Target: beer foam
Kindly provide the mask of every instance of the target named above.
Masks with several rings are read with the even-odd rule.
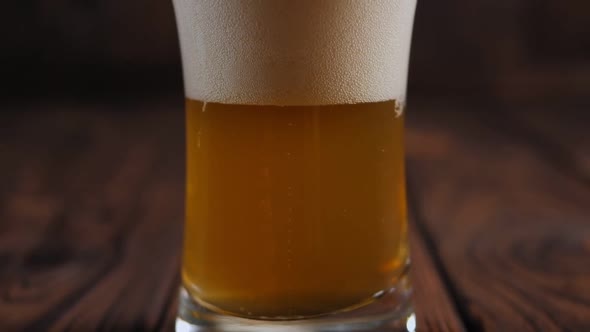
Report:
[[[186,96],[196,100],[237,104],[284,105],[317,105],[346,104],[401,99],[405,97],[412,27],[416,0],[174,0],[182,54]]]

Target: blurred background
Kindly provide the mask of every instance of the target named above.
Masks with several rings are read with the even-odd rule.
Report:
[[[590,2],[583,0],[551,0],[485,1],[448,0],[444,1],[419,1],[415,26],[409,92],[411,96],[432,96],[460,99],[496,98],[508,102],[549,101],[582,99],[590,94]],[[89,96],[117,96],[123,98],[149,93],[178,93],[182,90],[180,60],[171,1],[147,0],[70,0],[38,1],[11,1],[4,4],[0,22],[2,49],[0,56],[0,73],[5,86],[0,93],[6,97],[50,97],[75,98]]]
[[[184,134],[182,72],[171,0],[23,0],[3,2],[0,14],[0,304],[0,331],[91,331],[155,331],[169,325],[175,314],[183,209]],[[589,254],[588,191],[590,178],[590,0],[419,0],[415,24],[409,81],[408,160],[411,209],[433,262],[442,284],[427,282],[421,290],[424,301],[417,307],[435,314],[442,308],[455,309],[469,331],[534,331],[539,326],[566,325],[569,331],[589,331]],[[430,301],[446,288],[451,302]],[[544,301],[550,295],[563,301]]]

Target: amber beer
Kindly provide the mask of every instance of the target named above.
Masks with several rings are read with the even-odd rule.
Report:
[[[186,109],[187,135],[187,187],[185,245],[183,278],[191,293],[205,303],[233,314],[253,317],[310,316],[333,312],[369,301],[374,294],[395,285],[404,269],[407,258],[403,144],[403,118],[400,105],[395,101],[342,105],[316,106],[275,106],[235,105],[188,100]]]
[[[174,0],[182,51],[186,94],[186,215],[182,277],[185,299],[192,303],[191,316],[180,314],[183,320],[205,320],[211,315],[246,318],[252,320],[303,320],[373,306],[389,293],[411,290],[407,280],[408,256],[403,130],[406,81],[411,30],[415,0],[254,0],[240,1],[218,0]],[[396,297],[395,311],[410,306]]]

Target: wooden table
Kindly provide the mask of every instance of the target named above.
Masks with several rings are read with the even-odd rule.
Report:
[[[180,98],[138,102],[64,103],[21,104],[3,107],[0,123],[0,331],[171,331],[175,313],[183,210],[183,108]],[[444,103],[415,103],[410,105],[407,136],[409,201],[412,218],[413,281],[420,331],[590,331],[590,112],[582,107],[560,107],[450,106]]]

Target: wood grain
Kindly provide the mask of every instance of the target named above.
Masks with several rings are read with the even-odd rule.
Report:
[[[417,221],[414,216],[414,220],[411,224],[410,237],[412,257],[412,267],[411,276],[414,288],[414,299],[417,321],[418,331],[443,332],[459,332],[466,331],[456,307],[448,293],[447,287],[448,285],[441,276],[441,270],[442,266],[437,266],[433,258],[428,244],[416,225]]]
[[[590,130],[590,106],[586,105],[538,105],[534,106],[507,107],[503,114],[510,126],[504,126],[504,131],[518,137],[532,149],[536,150],[545,160],[553,165],[557,170],[590,187],[590,134],[587,134]]]
[[[436,113],[416,111],[410,114],[408,140],[410,181],[427,229],[435,243],[436,252],[451,280],[450,294],[457,302],[468,331],[590,331],[590,219],[590,194],[588,186],[579,176],[570,174],[577,167],[566,157],[555,161],[555,156],[567,156],[560,145],[546,145],[556,141],[547,130],[532,138],[529,132],[516,130],[502,112],[478,112],[468,107],[461,112],[447,110],[441,105],[427,105],[424,109],[437,109]],[[529,128],[527,119],[515,128]],[[553,117],[550,126],[560,121],[559,117]]]
[[[157,330],[164,320],[163,314],[171,301],[171,289],[177,287],[178,255],[182,217],[182,194],[176,184],[182,182],[181,164],[174,165],[182,154],[182,136],[167,128],[168,117],[139,114],[124,116],[120,113],[81,112],[70,111],[27,113],[11,127],[14,134],[3,151],[10,161],[1,181],[9,185],[3,188],[0,241],[0,331],[85,331],[94,329],[107,331],[137,329],[142,330]],[[164,133],[174,135],[165,142],[157,140]],[[175,145],[167,144],[179,140]]]

